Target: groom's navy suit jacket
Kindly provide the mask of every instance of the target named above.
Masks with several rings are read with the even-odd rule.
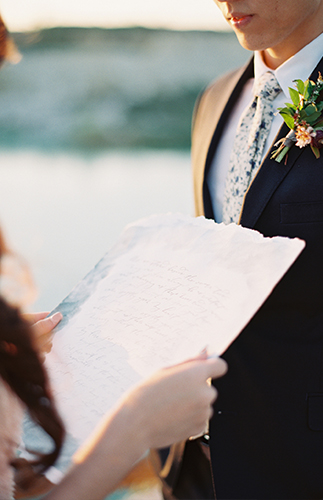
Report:
[[[273,147],[264,160],[259,171],[245,197],[240,225],[259,231],[266,236],[298,237],[306,241],[306,248],[235,342],[230,346],[223,356],[228,362],[229,370],[226,376],[215,381],[219,392],[210,426],[210,444],[215,487],[218,499],[309,499],[323,498],[323,150],[320,158],[316,159],[309,146],[300,149],[294,145],[288,155],[287,162],[278,163],[270,158]],[[246,81],[253,76],[253,61],[247,67],[216,82],[205,91],[196,107],[192,140],[192,151],[197,215],[205,214],[206,218],[214,218],[208,189],[205,179],[225,123]],[[323,75],[323,58],[311,76],[316,81],[319,70]],[[285,136],[290,129],[284,124],[275,140]]]

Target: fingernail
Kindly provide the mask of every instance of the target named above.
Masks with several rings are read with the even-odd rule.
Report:
[[[59,312],[57,312],[50,317],[51,321],[55,324],[59,322],[63,317],[63,315]]]
[[[208,354],[208,359],[218,359],[219,357],[219,355],[215,353],[211,353],[213,354]]]

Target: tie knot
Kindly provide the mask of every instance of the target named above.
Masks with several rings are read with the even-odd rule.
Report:
[[[265,72],[258,80],[255,85],[255,96],[259,96],[260,98],[265,99],[269,101],[273,101],[276,97],[282,90],[275,76],[272,72]]]

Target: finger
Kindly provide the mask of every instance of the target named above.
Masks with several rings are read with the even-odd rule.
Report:
[[[206,364],[207,374],[207,378],[213,378],[211,379],[217,378],[222,376],[227,372],[228,368],[228,366],[226,362],[221,358],[210,358],[204,363]]]
[[[208,360],[207,348],[204,348],[199,354],[194,357],[192,357],[181,362],[174,366],[179,366],[198,361]]]
[[[51,332],[56,325],[60,322],[63,317],[61,313],[59,312],[58,312],[53,315],[44,319],[41,320],[34,324],[34,330],[36,334],[36,335],[40,336],[41,335],[45,335]]]
[[[45,336],[41,337],[41,342],[40,340],[39,346],[42,352],[47,353],[49,353],[51,350],[53,345],[52,338],[49,333],[47,337]]]
[[[48,347],[50,349],[52,345],[52,337],[53,337],[51,333],[47,333],[47,334],[36,335],[37,341],[37,343],[41,349],[45,350]]]
[[[216,400],[218,396],[218,392],[216,388],[214,386],[210,386],[209,388],[212,392],[210,394],[210,405],[212,405]]]
[[[25,313],[22,315],[25,320],[26,321],[32,324],[44,319],[48,316],[49,312],[39,312],[37,313]]]

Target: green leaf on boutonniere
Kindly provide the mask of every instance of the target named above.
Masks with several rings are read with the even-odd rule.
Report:
[[[321,113],[319,112],[315,112],[308,116],[307,115],[306,122],[310,125],[314,125],[316,121],[321,115]]]
[[[304,95],[305,85],[303,81],[304,80],[293,80],[296,84],[297,89],[300,94],[303,95]]]
[[[279,140],[275,145],[277,148],[270,157],[280,163],[285,157],[285,164],[287,160],[288,151],[295,145],[300,148],[310,146],[316,158],[320,158],[320,150],[323,146],[323,79],[321,73],[318,73],[318,77],[316,83],[309,79],[304,82],[301,79],[293,80],[297,89],[289,88],[289,91],[292,103],[286,103],[284,108],[278,108],[279,113],[282,117],[290,130],[286,137]]]
[[[283,108],[278,108],[279,113],[282,114],[288,114],[293,117],[296,111],[296,107],[294,105],[290,105],[290,106]]]
[[[280,113],[288,127],[291,129],[295,128],[294,127],[294,117],[289,114],[290,113],[286,113],[282,111]]]
[[[313,151],[314,155],[315,155],[316,159],[320,158],[320,153],[319,149],[311,144],[310,146],[312,151]]]
[[[315,85],[311,80],[307,80],[305,83],[304,94],[303,93],[305,102],[306,101],[310,100],[313,90],[313,89]]]
[[[299,79],[293,81],[296,83],[296,84],[298,92],[302,95],[304,95],[304,93],[305,85],[303,81]]]
[[[307,116],[311,116],[312,115],[316,112],[317,112],[317,106],[316,108],[315,104],[311,104],[307,106],[304,109],[305,112]]]
[[[292,101],[296,107],[300,104],[300,95],[298,91],[292,88],[289,88],[289,93],[292,100]]]
[[[305,110],[306,109],[303,109],[299,111],[299,121],[306,121],[308,116]]]

